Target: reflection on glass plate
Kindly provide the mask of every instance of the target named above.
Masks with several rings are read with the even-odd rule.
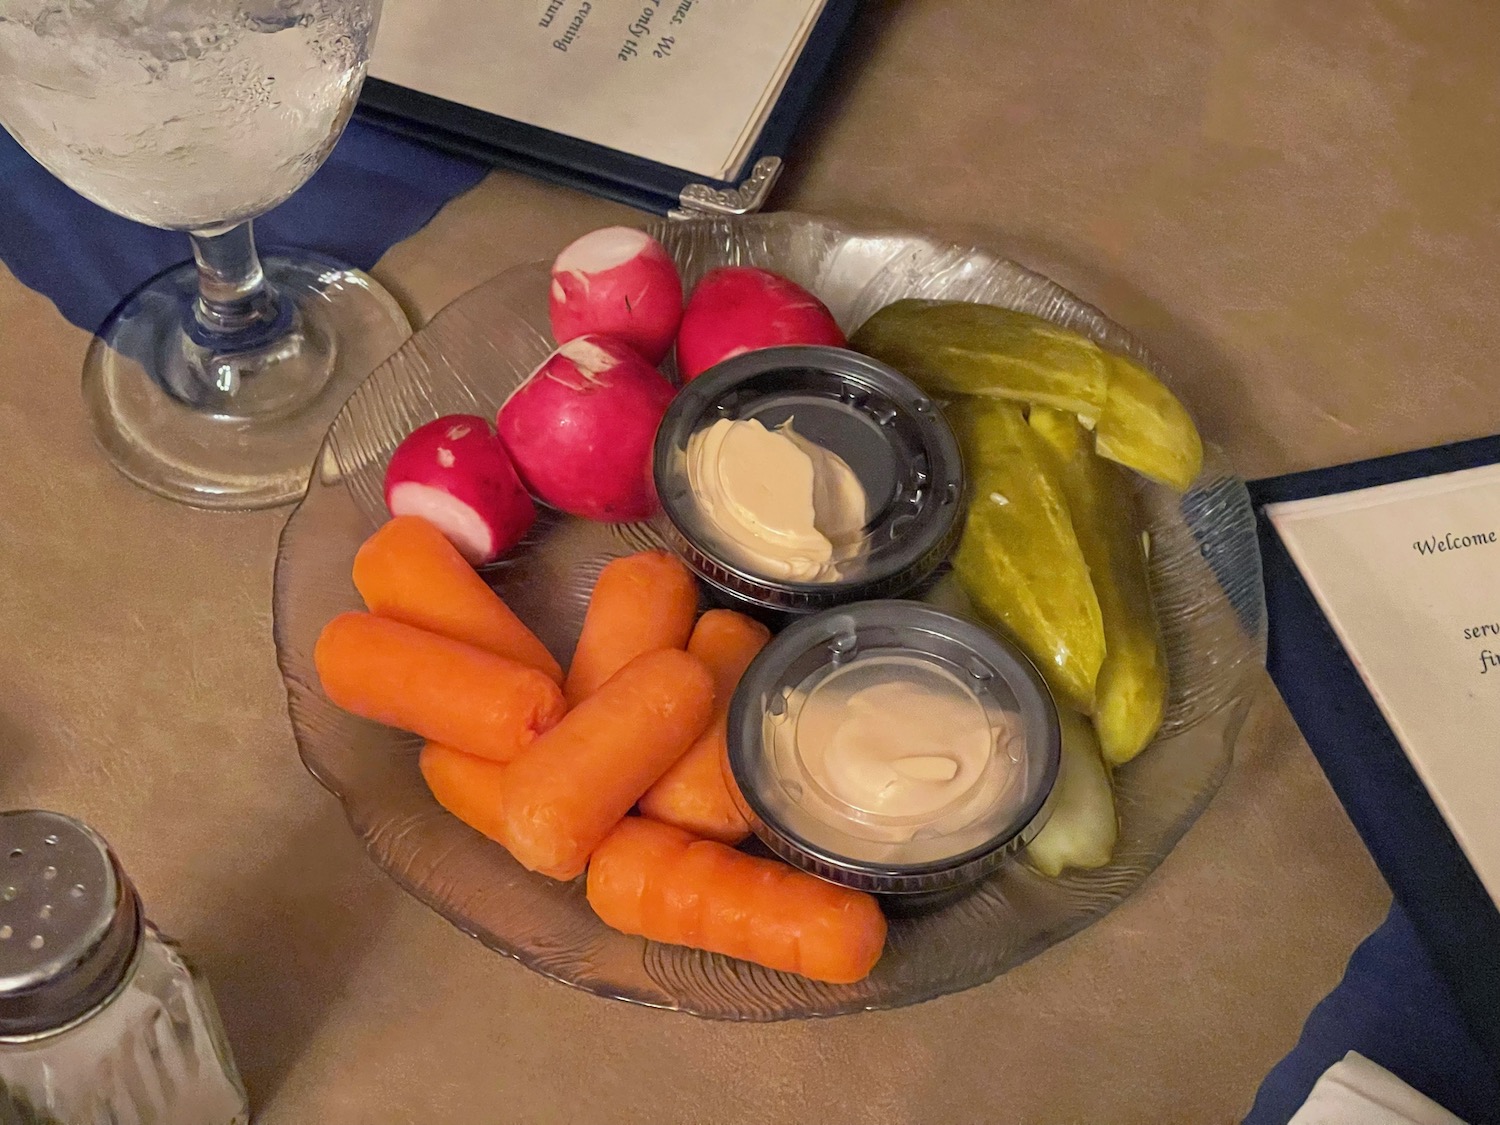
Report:
[[[306,498],[289,520],[280,543],[275,580],[274,635],[300,753],[309,771],[343,802],[349,820],[376,862],[411,893],[478,940],[548,976],[602,995],[719,1018],[758,1020],[827,1015],[908,1004],[986,982],[1101,917],[1143,882],[1202,811],[1223,777],[1264,656],[1265,612],[1253,517],[1246,490],[1212,451],[1199,485],[1183,498],[1148,485],[1141,492],[1149,523],[1153,589],[1166,634],[1173,680],[1169,717],[1155,745],[1115,774],[1121,833],[1112,865],[1051,881],[1014,862],[998,871],[973,895],[926,916],[893,919],[886,953],[869,979],[847,987],[819,984],[721,957],[627,937],[603,927],[586,904],[581,881],[565,885],[527,872],[498,847],[438,808],[418,776],[417,739],[347,715],[327,702],[318,687],[311,656],[318,631],[334,614],[361,606],[348,574],[358,544],[385,518],[380,486],[385,463],[401,438],[416,425],[453,411],[489,415],[548,352],[545,263],[509,270],[452,303],[369,378],[336,418]],[[893,299],[906,296],[979,300],[1038,314],[1141,360],[1172,381],[1124,330],[1050,281],[991,254],[907,234],[857,232],[814,218],[777,213],[744,219],[668,222],[655,230],[676,257],[690,286],[707,268],[749,263],[782,272],[818,293],[847,330]],[[646,525],[610,527],[547,514],[515,557],[489,573],[498,591],[562,660],[570,656],[594,579],[607,559],[659,542]]]

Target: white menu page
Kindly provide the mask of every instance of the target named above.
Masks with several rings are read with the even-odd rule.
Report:
[[[1500,906],[1500,467],[1495,465],[1329,496],[1266,506],[1269,518],[1491,898]]]
[[[714,179],[737,176],[827,0],[386,0],[370,69],[373,77],[464,105]]]

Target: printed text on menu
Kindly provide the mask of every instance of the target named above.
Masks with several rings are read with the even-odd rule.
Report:
[[[630,21],[626,26],[616,57],[619,62],[626,62],[642,57],[661,59],[669,58],[677,42],[677,36],[698,0],[643,0],[639,4],[631,0]],[[551,44],[552,49],[566,53],[578,39],[596,9],[593,0],[578,0],[569,13],[567,0],[546,0],[537,27],[558,32]],[[566,24],[559,18],[567,14]]]
[[[387,0],[371,67],[371,76],[455,103],[711,178],[725,178],[738,167],[821,9],[823,0],[532,0],[528,3],[497,3],[493,0]]]
[[[1492,896],[1500,903],[1500,466],[1492,466],[1269,507],[1267,514],[1394,733]]]

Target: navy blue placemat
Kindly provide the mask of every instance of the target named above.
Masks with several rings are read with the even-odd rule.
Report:
[[[1307,1097],[1320,1075],[1352,1049],[1358,1052],[1473,1125],[1496,1125],[1500,1120],[1500,1082],[1489,1059],[1467,1029],[1447,983],[1437,971],[1413,925],[1399,904],[1394,903],[1385,922],[1354,951],[1340,984],[1310,1013],[1296,1047],[1267,1076],[1243,1125],[1285,1125]]]
[[[1268,670],[1337,795],[1390,886],[1394,896],[1488,1061],[1490,1080],[1500,1071],[1500,916],[1262,509],[1267,504],[1342,492],[1500,462],[1500,437],[1478,440],[1255,482],[1249,486],[1258,512],[1270,629]],[[1499,747],[1500,732],[1490,732]]]
[[[84,199],[49,174],[6,133],[0,130],[0,259],[22,283],[48,297],[71,323],[92,332],[120,300],[143,281],[190,255],[186,236],[133,223]],[[436,149],[357,120],[349,126],[322,168],[290,199],[256,221],[257,241],[263,249],[286,245],[315,249],[366,270],[391,246],[421,229],[445,202],[475,185],[488,170],[482,163]]]

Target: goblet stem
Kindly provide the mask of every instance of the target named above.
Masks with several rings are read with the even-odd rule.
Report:
[[[221,353],[260,347],[290,327],[290,322],[282,323],[282,303],[266,281],[256,249],[250,220],[220,230],[193,232],[190,236],[198,279],[198,295],[194,301],[188,331],[195,343]]]

